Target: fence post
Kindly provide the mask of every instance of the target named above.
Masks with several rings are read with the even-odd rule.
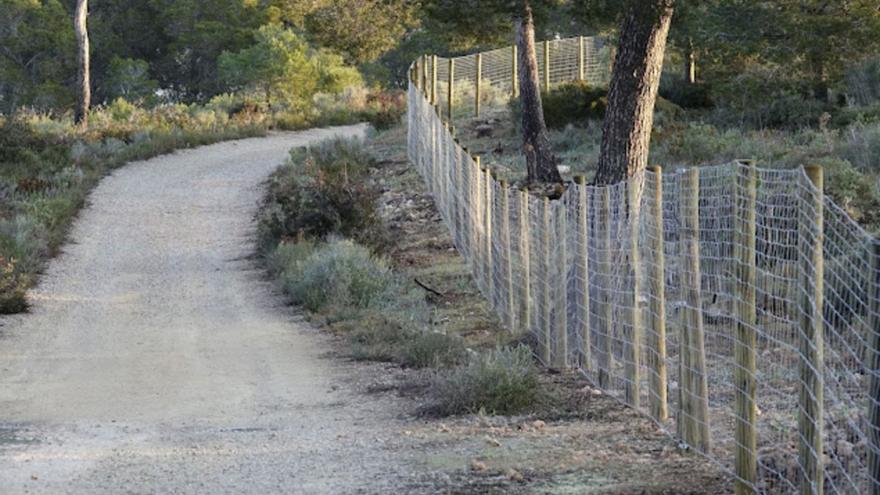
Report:
[[[600,333],[602,351],[600,353],[598,380],[600,388],[610,389],[613,363],[612,310],[610,286],[611,280],[611,241],[610,188],[606,186],[602,188],[601,204],[599,213],[600,223],[603,227],[601,242],[599,247],[601,263],[600,268],[604,272],[601,277],[602,286],[600,308],[600,318],[602,329]]]
[[[630,178],[627,184],[629,218],[630,230],[630,269],[632,277],[632,295],[631,302],[629,355],[627,357],[626,368],[627,384],[625,392],[626,402],[634,408],[640,407],[641,361],[641,345],[643,337],[642,318],[639,301],[641,290],[641,279],[639,246],[640,208],[641,194],[640,187],[642,180],[637,175]]]
[[[579,364],[587,371],[592,371],[592,363],[590,333],[590,293],[589,270],[589,241],[590,237],[589,226],[589,211],[586,181],[586,176],[576,176],[574,179],[578,189],[578,227],[576,235],[578,252],[577,259],[579,288],[578,313],[578,326],[577,330],[579,338],[578,345],[581,351]]]
[[[483,250],[484,246],[483,193],[483,181],[481,160],[481,156],[474,156],[475,167],[474,184],[474,201],[470,204],[474,210],[474,226],[476,249],[476,255],[474,258],[474,273],[478,286],[482,280],[484,265],[484,255]]]
[[[679,434],[685,442],[701,452],[708,452],[710,447],[708,408],[708,388],[706,371],[700,265],[699,168],[691,168],[684,174],[685,184],[682,207],[683,229],[682,235],[684,260],[684,283],[686,306],[683,310],[684,320],[681,330],[681,400],[682,408],[679,419]]]
[[[585,78],[585,46],[584,44],[585,40],[583,36],[578,37],[578,80],[582,82]]]
[[[543,90],[549,92],[550,88],[550,40],[544,40],[544,85]]]
[[[567,287],[568,274],[567,254],[567,207],[564,200],[560,198],[559,205],[561,206],[556,224],[556,243],[559,249],[557,260],[557,295],[555,303],[556,307],[555,336],[555,345],[554,368],[563,369],[568,366],[568,356],[569,346],[568,342],[567,319],[568,292]]]
[[[518,59],[517,46],[514,44],[512,47],[512,97],[516,98],[519,94],[518,79]]]
[[[868,461],[867,466],[872,495],[880,495],[880,242],[872,238],[869,247],[870,265],[868,311],[868,330],[870,334],[868,341],[868,348],[867,371],[870,377],[870,384],[868,405],[869,409],[868,414]]]
[[[737,166],[734,208],[734,257],[736,261],[736,284],[735,288],[736,306],[735,375],[734,380],[736,392],[735,464],[736,470],[735,491],[737,495],[753,494],[757,478],[757,415],[756,392],[756,326],[757,322],[756,303],[756,218],[757,174],[754,161],[741,161]]]
[[[422,56],[422,61],[421,68],[422,70],[420,75],[421,79],[421,86],[424,97],[427,98],[429,94],[427,84],[428,74],[428,70],[427,66],[428,62],[428,55],[426,54]]]
[[[550,246],[550,202],[549,197],[543,196],[542,225],[542,268],[543,272],[542,295],[542,311],[541,316],[543,321],[541,326],[544,338],[543,341],[543,354],[544,364],[548,366],[552,364],[551,360],[552,338],[551,311],[551,281],[549,276],[551,269]]]
[[[520,261],[522,273],[520,303],[520,324],[523,335],[531,330],[531,289],[530,284],[531,280],[530,267],[530,240],[531,230],[529,208],[529,193],[528,189],[524,188],[520,190],[519,198],[520,246]]]
[[[501,205],[501,231],[503,245],[505,268],[505,304],[507,312],[507,321],[508,329],[512,334],[515,330],[516,318],[514,313],[515,309],[512,250],[511,242],[512,240],[510,224],[510,190],[507,181],[502,180],[500,183]]]
[[[487,168],[484,172],[485,188],[484,222],[485,238],[485,249],[486,282],[488,298],[493,309],[496,307],[496,299],[494,277],[493,231],[492,217],[493,211],[493,188],[494,182],[491,170]]]
[[[450,58],[448,64],[448,86],[447,90],[448,92],[447,97],[448,115],[448,119],[451,126],[453,123],[454,91],[454,78],[455,60],[452,58]]]
[[[475,117],[479,117],[481,108],[481,96],[482,74],[482,53],[476,54],[475,69]]]
[[[431,65],[432,69],[431,80],[431,94],[430,101],[432,105],[436,105],[438,102],[437,93],[438,71],[438,59],[437,55],[432,55],[432,61]]]
[[[801,227],[802,253],[806,256],[801,261],[803,291],[801,301],[801,382],[799,428],[799,444],[800,460],[804,475],[801,486],[801,492],[817,495],[823,494],[824,474],[823,449],[824,393],[824,339],[823,306],[824,283],[823,234],[824,187],[823,168],[813,165],[804,168],[813,190],[807,192],[806,204],[802,209],[804,216]]]
[[[648,356],[651,369],[650,392],[649,396],[651,415],[658,421],[664,421],[668,418],[666,326],[665,273],[663,195],[662,169],[659,165],[652,168],[655,179],[653,203],[653,240],[652,251],[654,255],[651,278],[651,294],[650,300],[651,314],[651,351]]]

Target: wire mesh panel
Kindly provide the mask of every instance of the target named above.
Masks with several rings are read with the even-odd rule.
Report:
[[[512,47],[448,60],[426,56],[414,65],[408,96],[408,154],[433,196],[457,249],[470,265],[478,287],[510,332],[531,335],[537,358],[547,366],[577,368],[600,389],[652,417],[661,428],[732,475],[740,493],[880,493],[880,244],[822,192],[821,169],[766,169],[744,162],[665,173],[653,168],[613,186],[593,187],[577,179],[558,200],[538,197],[500,182],[454,139],[449,123],[449,95],[453,100],[453,117],[474,110],[477,92],[483,105],[504,104],[514,91]],[[607,48],[595,38],[550,41],[549,74],[552,84],[582,79],[595,83],[607,81]],[[539,69],[543,69],[543,44],[539,44]],[[453,91],[448,93],[451,68]]]

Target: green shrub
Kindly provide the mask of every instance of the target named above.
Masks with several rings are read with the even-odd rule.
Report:
[[[590,119],[602,120],[607,104],[607,90],[603,88],[594,88],[583,82],[573,82],[559,85],[548,92],[543,90],[541,95],[545,122],[550,129],[561,129],[571,124],[578,125],[584,125]],[[509,102],[515,125],[519,126],[522,118],[521,105],[519,99],[514,99]]]
[[[378,190],[367,182],[366,174],[373,161],[360,140],[335,139],[304,149],[293,150],[288,163],[280,168],[270,177],[268,191],[258,217],[258,228],[260,248],[264,252],[270,251],[282,239],[301,236],[317,239],[323,239],[330,235],[340,235],[374,246],[381,246],[384,242],[384,229],[375,207],[379,194]]]
[[[387,263],[383,259],[375,257],[369,250],[348,240],[338,240],[334,239],[310,254],[298,269],[299,278],[286,280],[285,289],[295,303],[303,306],[310,311],[318,311],[330,304],[343,307],[366,308],[378,301],[396,281]]]
[[[413,368],[448,367],[460,364],[466,356],[466,351],[463,340],[457,337],[442,333],[430,331],[415,331],[410,334],[409,338],[404,341],[397,351],[397,360],[401,365]]]
[[[533,363],[531,352],[525,345],[514,348],[493,350],[473,357],[470,362],[436,378],[433,389],[437,402],[427,411],[435,414],[444,415],[475,413],[481,410],[493,414],[515,414],[523,411],[536,404],[540,396],[537,370]]]
[[[366,107],[361,113],[362,118],[366,120],[375,129],[380,131],[389,129],[399,124],[406,110],[406,103],[402,92],[378,92],[368,95],[366,103]]]
[[[693,109],[711,108],[714,105],[710,95],[710,88],[703,82],[691,83],[687,82],[683,77],[677,76],[664,76],[661,80],[659,91],[659,96],[669,101],[682,108]]]

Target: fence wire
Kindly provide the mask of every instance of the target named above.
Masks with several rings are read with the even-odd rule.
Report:
[[[450,61],[428,57],[414,65],[408,97],[408,154],[424,179],[461,255],[468,261],[480,289],[509,330],[532,334],[538,359],[550,367],[576,367],[599,388],[651,416],[660,427],[731,473],[740,493],[880,493],[880,244],[822,192],[821,169],[762,169],[747,161],[662,174],[657,167],[614,186],[594,187],[576,180],[557,201],[537,197],[498,181],[452,137],[442,94]],[[496,94],[500,103],[513,95],[512,48],[453,60],[453,99],[461,102],[457,109],[474,110],[472,75],[481,64],[482,95]],[[598,85],[609,78],[601,41],[591,38],[551,41],[550,84],[582,78]],[[438,70],[436,92],[431,93],[432,63]]]

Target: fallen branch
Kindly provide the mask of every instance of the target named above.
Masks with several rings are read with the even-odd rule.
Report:
[[[440,297],[444,297],[446,295],[426,285],[420,281],[419,282],[418,278],[414,278],[415,283],[422,288],[427,291],[431,293]]]

